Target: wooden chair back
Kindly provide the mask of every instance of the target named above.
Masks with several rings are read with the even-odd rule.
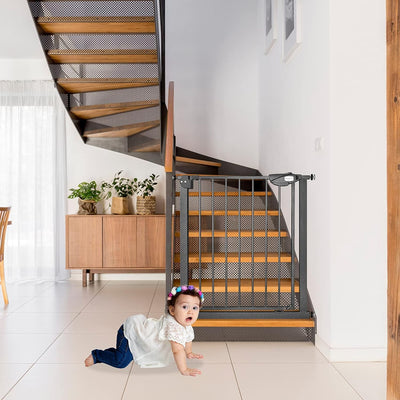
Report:
[[[4,255],[5,239],[7,226],[11,207],[0,207],[0,262],[3,258],[4,260]]]

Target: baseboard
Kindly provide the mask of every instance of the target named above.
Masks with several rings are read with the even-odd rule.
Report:
[[[332,348],[317,335],[315,337],[315,345],[322,354],[331,362],[382,362],[386,361],[387,353],[387,348],[384,347],[380,348]]]

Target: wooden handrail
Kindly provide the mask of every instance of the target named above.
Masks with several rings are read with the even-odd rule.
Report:
[[[174,150],[173,152],[174,142],[174,82],[169,82],[168,99],[168,103],[167,126],[166,142],[165,153],[165,172],[173,172],[173,156]]]

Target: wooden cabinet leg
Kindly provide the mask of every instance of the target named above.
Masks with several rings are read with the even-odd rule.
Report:
[[[89,283],[93,283],[94,281],[94,274],[93,272],[89,272]]]
[[[85,287],[87,286],[87,271],[88,270],[84,269],[82,271],[82,286]]]

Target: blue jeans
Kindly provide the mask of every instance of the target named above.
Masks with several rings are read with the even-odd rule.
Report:
[[[100,350],[96,349],[92,351],[94,363],[104,363],[112,366],[118,368],[125,368],[134,359],[130,351],[128,341],[124,335],[123,324],[118,331],[116,343],[116,348],[109,348],[105,350]]]

